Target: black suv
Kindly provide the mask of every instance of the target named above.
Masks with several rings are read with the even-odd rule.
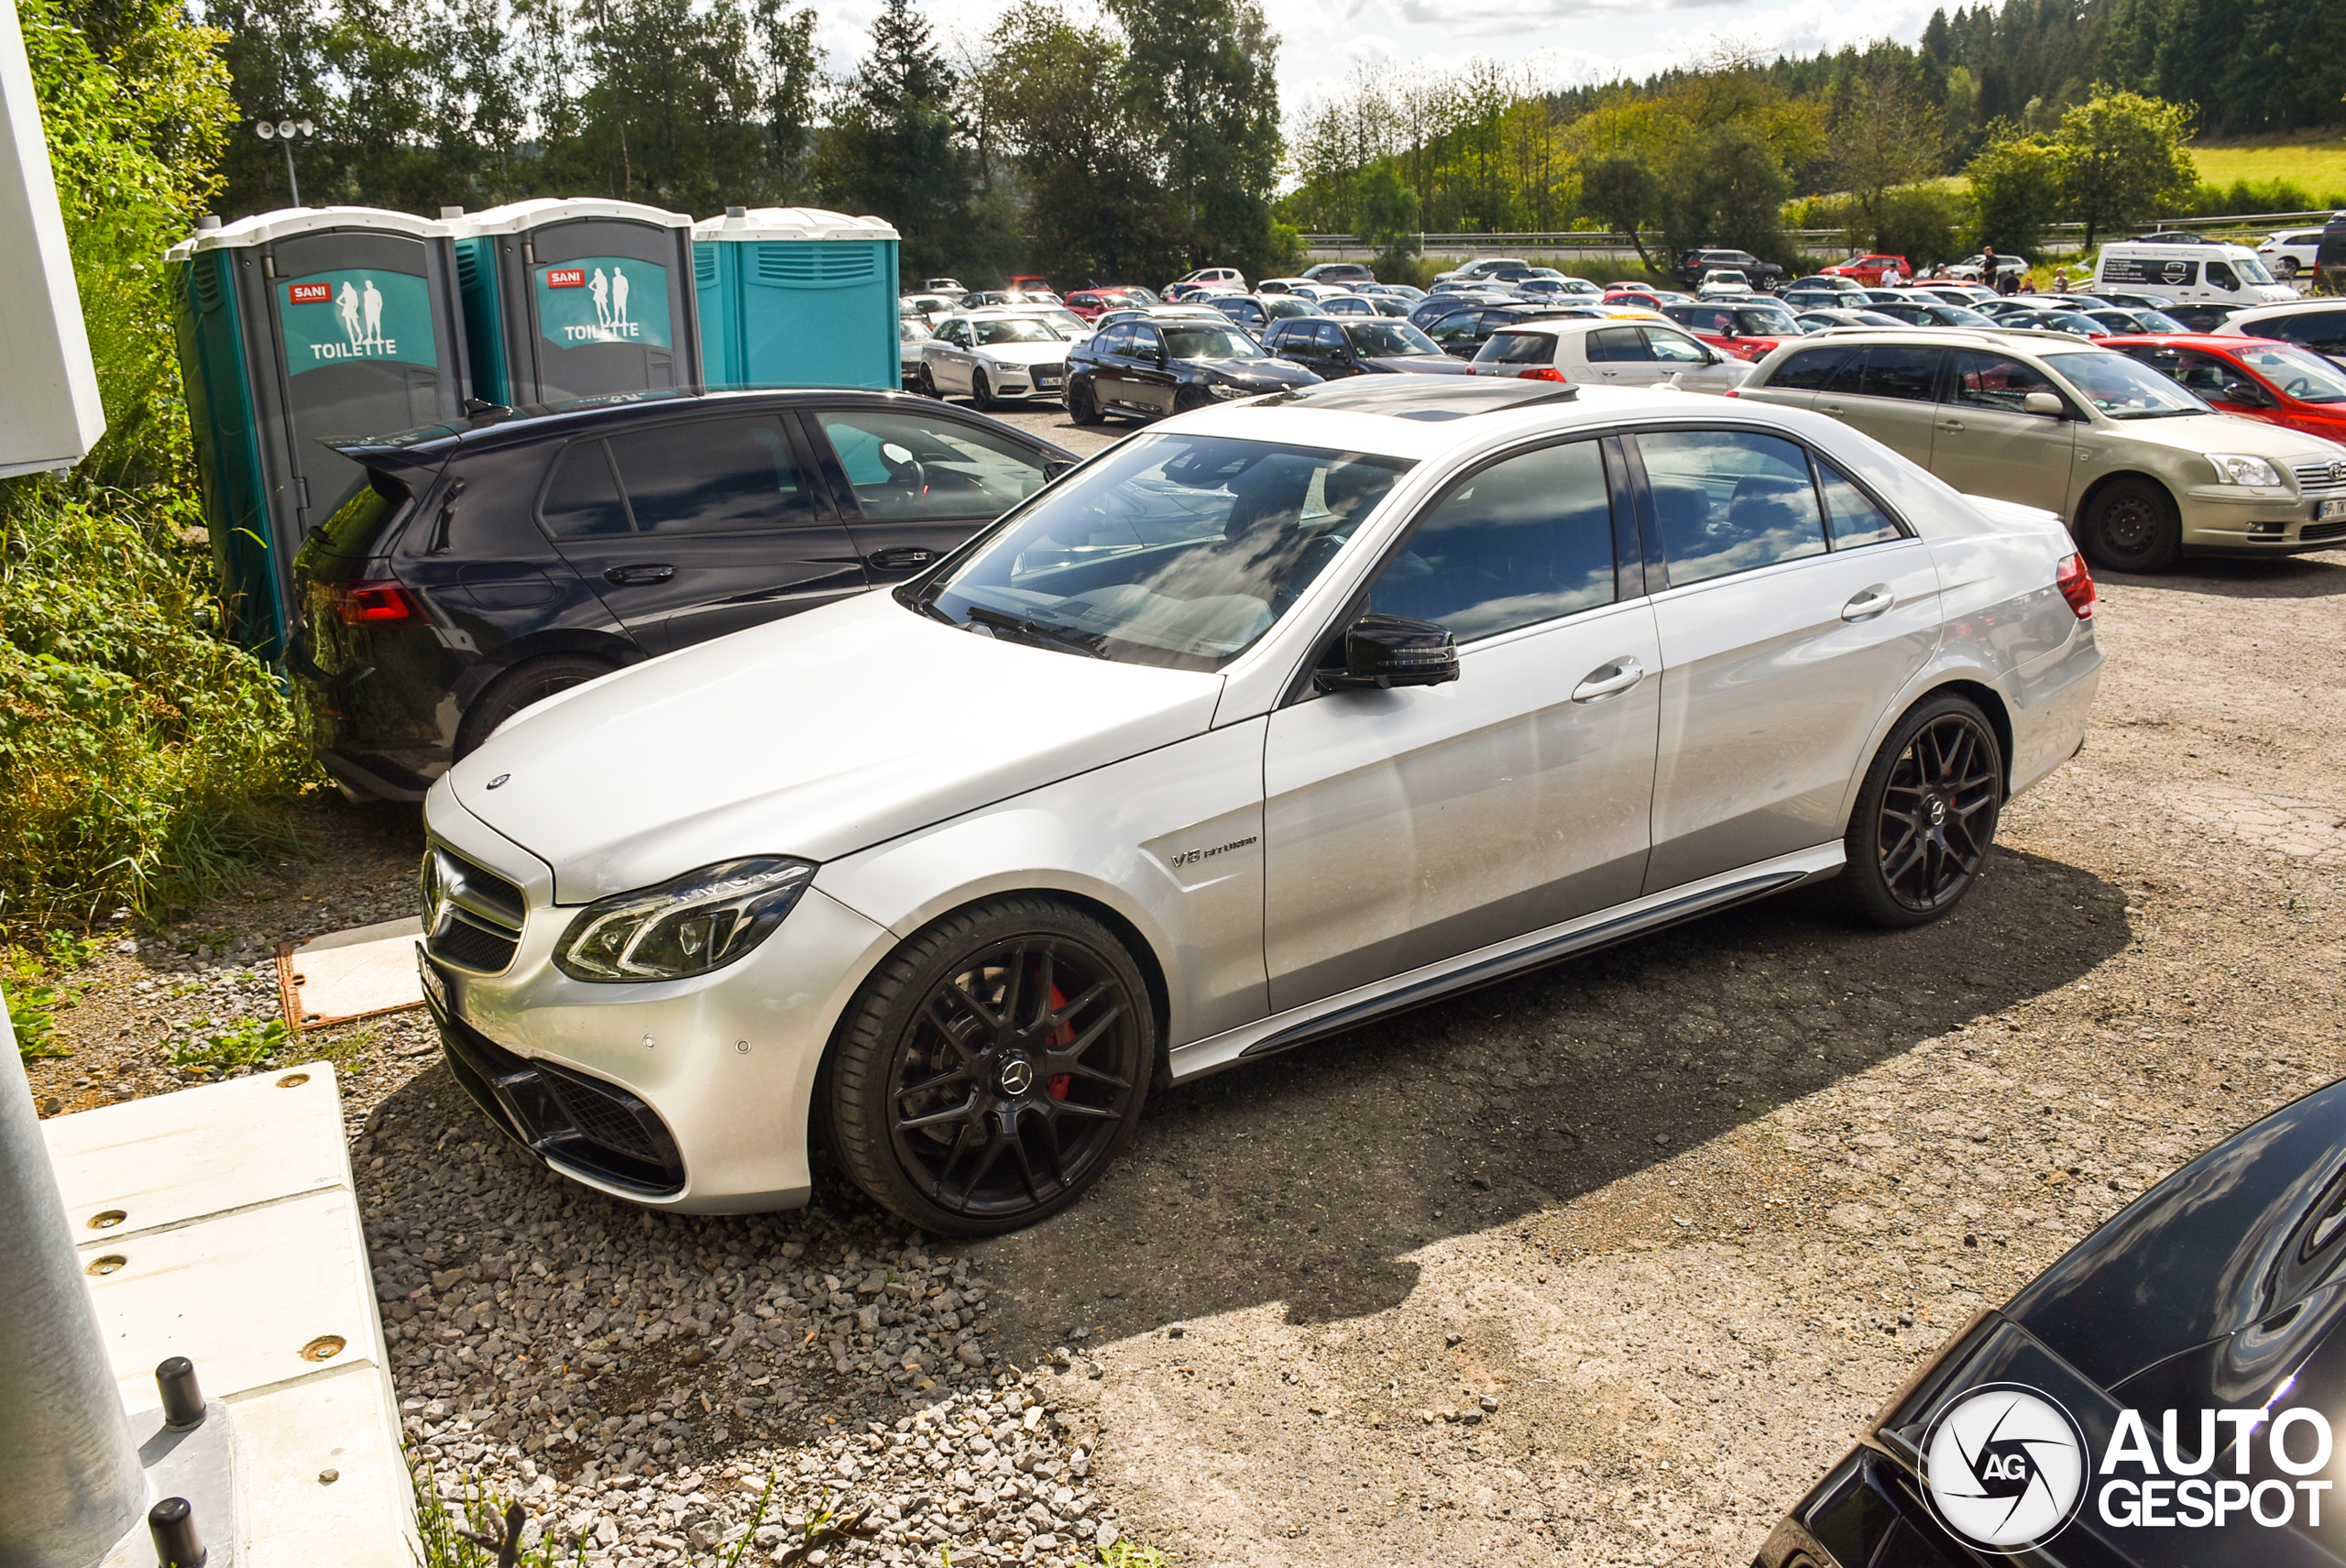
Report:
[[[1374,273],[1365,264],[1340,261],[1319,264],[1305,269],[1301,276],[1310,281],[1345,287],[1354,287],[1377,281]]]
[[[1746,250],[1705,248],[1681,253],[1675,269],[1684,289],[1696,289],[1708,272],[1716,269],[1739,270],[1756,290],[1773,291],[1781,285],[1785,275],[1782,268],[1760,261]]]
[[[1264,335],[1264,345],[1272,354],[1299,365],[1322,379],[1333,380],[1358,374],[1430,371],[1440,374],[1464,374],[1466,370],[1418,329],[1405,322],[1376,317],[1322,317],[1276,322]]]
[[[1443,352],[1459,358],[1472,361],[1494,332],[1528,321],[1565,317],[1589,318],[1597,313],[1584,308],[1520,304],[1490,306],[1452,313],[1422,325],[1420,329]]]
[[[1098,425],[1110,412],[1148,420],[1211,405],[1215,402],[1317,384],[1321,378],[1299,366],[1270,356],[1255,338],[1234,323],[1169,317],[1121,322],[1070,347],[1065,403],[1076,425]]]
[[[294,565],[301,597],[289,664],[305,692],[316,756],[350,796],[418,800],[434,779],[522,707],[628,663],[912,576],[1076,461],[1074,454],[985,416],[904,394],[824,390],[646,394],[553,409],[494,410],[469,422],[333,444],[369,477],[302,545]]]

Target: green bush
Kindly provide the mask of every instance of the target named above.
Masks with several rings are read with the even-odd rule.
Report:
[[[214,188],[217,150],[236,116],[216,49],[223,35],[197,26],[170,0],[111,0],[104,6],[17,0],[109,429],[75,474],[0,481],[0,921],[94,919],[118,905],[147,911],[186,902],[292,843],[278,804],[312,780],[285,693],[271,671],[206,630],[218,616],[171,341],[163,249],[190,229]]]

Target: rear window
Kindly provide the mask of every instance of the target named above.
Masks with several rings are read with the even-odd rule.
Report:
[[[336,578],[378,552],[398,521],[407,514],[412,497],[405,486],[387,474],[369,470],[368,480],[352,492],[304,541],[296,557],[296,572],[313,578]]]
[[[1856,350],[1847,346],[1803,350],[1793,355],[1772,373],[1766,383],[1769,387],[1797,390],[1821,390],[1835,372]]]
[[[1506,364],[1547,364],[1552,358],[1552,339],[1546,334],[1510,331],[1495,333],[1476,356],[1477,361]]]

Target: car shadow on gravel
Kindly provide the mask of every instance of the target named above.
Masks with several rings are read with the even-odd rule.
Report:
[[[1025,1365],[1080,1325],[1118,1339],[1192,1319],[1279,1301],[1296,1324],[1356,1318],[1397,1306],[1418,1283],[1411,1251],[1440,1239],[1478,1233],[1593,1191],[1932,1038],[2073,981],[2127,943],[2124,892],[2074,866],[2000,848],[1963,908],[1938,925],[1899,934],[1855,927],[1830,887],[1808,889],[1564,963],[1157,1096],[1130,1150],[1091,1195],[1049,1223],[975,1248],[1001,1288],[990,1347]]]
[[[2153,589],[2204,597],[2248,599],[2321,598],[2346,595],[2346,553],[2268,559],[2191,558],[2173,572],[2156,575],[2133,575],[2096,570],[2097,581],[2108,587]]]

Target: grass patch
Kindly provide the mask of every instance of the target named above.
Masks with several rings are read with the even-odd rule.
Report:
[[[250,1019],[205,1034],[200,1034],[172,1052],[173,1065],[200,1067],[218,1070],[271,1065],[281,1051],[292,1043],[293,1036],[283,1021]]]
[[[2254,187],[2284,182],[2306,192],[2317,203],[2346,194],[2346,137],[2331,133],[2320,137],[2214,146],[2200,143],[2188,148],[2202,182],[2226,188],[2243,181]]]

